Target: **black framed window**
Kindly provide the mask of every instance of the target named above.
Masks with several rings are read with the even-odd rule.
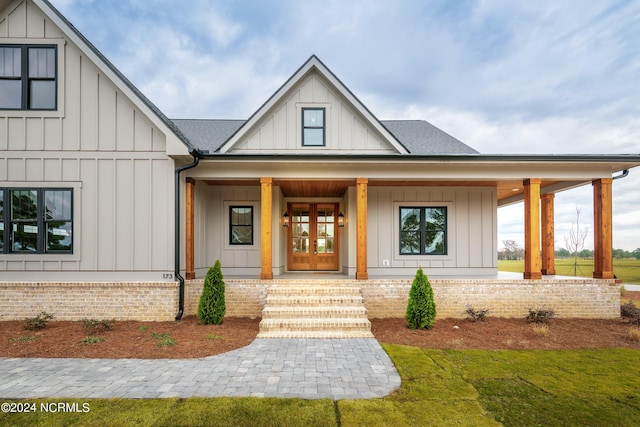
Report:
[[[0,109],[27,110],[56,110],[57,106],[57,47],[48,45],[0,45]]]
[[[325,146],[325,108],[302,108],[302,146]]]
[[[21,188],[19,189],[0,189],[0,253],[31,253],[35,254],[68,253],[73,253],[73,189],[43,189]]]
[[[229,243],[232,245],[253,245],[253,206],[230,206],[229,210],[230,224],[230,228]]]
[[[400,207],[400,255],[447,255],[447,207]]]

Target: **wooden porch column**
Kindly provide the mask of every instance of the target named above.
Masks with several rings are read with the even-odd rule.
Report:
[[[541,195],[541,204],[542,214],[541,218],[542,222],[542,267],[541,271],[543,275],[555,275],[555,250],[554,217],[554,205],[555,193],[549,193]]]
[[[261,190],[261,273],[260,278],[269,280],[273,278],[272,267],[272,178],[260,178]]]
[[[525,225],[524,229],[525,237],[525,267],[523,275],[524,279],[541,279],[542,275],[540,267],[540,189],[541,179],[535,178],[524,180],[524,207]]]
[[[186,233],[185,237],[186,241],[185,255],[186,259],[186,271],[185,278],[188,280],[196,278],[194,263],[194,203],[195,181],[193,178],[186,177],[186,189],[185,193],[186,203],[186,213],[185,217]]]
[[[610,279],[614,278],[612,262],[612,178],[603,178],[592,181],[594,192],[594,269],[593,278]]]
[[[361,280],[368,280],[367,263],[367,194],[368,178],[357,178],[356,183],[356,268],[356,279]]]

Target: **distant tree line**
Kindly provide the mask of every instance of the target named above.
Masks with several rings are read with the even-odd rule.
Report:
[[[519,260],[524,258],[524,248],[520,247],[516,241],[512,240],[503,240],[503,249],[498,252],[498,260]],[[594,251],[590,249],[583,249],[577,252],[572,253],[566,248],[556,249],[555,254],[556,258],[569,258],[574,257],[586,259],[593,258],[594,256]],[[637,248],[632,251],[627,251],[623,249],[613,249],[613,259],[640,259],[640,248]]]

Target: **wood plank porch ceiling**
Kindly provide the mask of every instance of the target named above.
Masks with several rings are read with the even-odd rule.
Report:
[[[372,187],[381,186],[412,187],[432,187],[436,186],[457,187],[496,187],[498,202],[524,193],[523,180],[477,181],[424,181],[376,180],[370,179],[368,185]],[[302,178],[298,180],[287,180],[273,179],[273,186],[279,186],[285,197],[342,197],[349,186],[356,186],[356,179],[342,180],[306,180]],[[248,179],[246,180],[204,180],[208,185],[259,186],[259,179]],[[558,180],[542,180],[541,188],[561,183]]]

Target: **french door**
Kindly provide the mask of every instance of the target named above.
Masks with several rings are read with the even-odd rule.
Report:
[[[301,271],[334,271],[339,269],[337,213],[338,205],[334,203],[290,203],[288,207],[290,222],[288,244],[288,270]]]

